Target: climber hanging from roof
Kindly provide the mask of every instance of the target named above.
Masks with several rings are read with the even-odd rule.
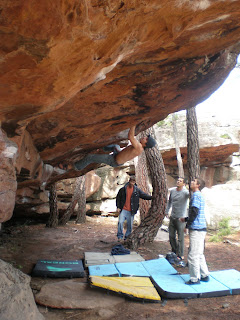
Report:
[[[89,154],[85,157],[79,161],[75,162],[74,165],[75,170],[83,170],[87,166],[92,163],[103,163],[113,167],[117,167],[134,158],[139,155],[143,152],[145,148],[151,148],[155,146],[156,142],[150,135],[143,137],[139,142],[135,136],[135,125],[129,129],[128,138],[130,140],[131,144],[126,147],[121,149],[119,145],[115,144],[109,145],[103,148],[106,151],[112,151],[112,154]]]

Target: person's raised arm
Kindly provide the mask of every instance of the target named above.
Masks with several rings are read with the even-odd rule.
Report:
[[[141,147],[141,146],[140,142],[136,139],[135,134],[135,130],[136,126],[134,126],[129,129],[128,138],[130,141],[133,147],[137,149],[137,148]]]
[[[132,126],[129,130],[128,134],[128,138],[130,141],[135,138],[135,130],[136,126]]]
[[[171,197],[172,193],[170,192],[169,198],[167,204],[165,212],[165,215],[168,217],[170,215],[168,214],[170,209],[172,205],[172,195]]]

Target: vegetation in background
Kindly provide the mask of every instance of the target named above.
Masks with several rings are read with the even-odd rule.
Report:
[[[219,225],[218,232],[209,239],[209,241],[214,242],[220,242],[222,241],[224,236],[230,235],[233,231],[231,227],[229,226],[229,222],[230,218],[229,217],[227,218],[223,218],[219,223]]]
[[[222,135],[219,137],[226,139],[231,139],[231,137],[226,133]]]
[[[165,119],[158,122],[157,121],[157,126],[160,127],[167,127],[165,126],[169,127],[172,126],[172,122],[171,113],[170,115],[165,118]],[[176,119],[177,121],[177,118]]]

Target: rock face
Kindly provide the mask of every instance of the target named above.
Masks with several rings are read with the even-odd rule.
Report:
[[[31,217],[37,215],[49,214],[49,192],[46,190],[40,190],[33,186],[29,186],[24,188],[18,189],[16,193],[16,202],[14,212],[16,214],[19,216]],[[75,189],[76,179],[71,179],[66,179],[58,182],[56,186],[57,190],[58,198],[58,206],[59,212],[66,210],[71,201]],[[102,183],[100,177],[92,171],[91,171],[86,174],[85,189],[86,194],[86,198],[90,197],[98,191]]]
[[[45,320],[38,310],[34,300],[33,294],[30,287],[30,277],[26,275],[20,271],[14,268],[9,264],[1,260],[0,261],[0,320]]]
[[[53,166],[64,160],[70,162],[80,159],[87,153],[110,143],[119,141],[127,138],[127,129],[137,123],[137,133],[151,126],[174,111],[191,107],[203,100],[220,86],[236,62],[236,57],[240,50],[240,0],[232,1],[173,1],[164,0],[160,2],[154,0],[142,1],[136,5],[136,1],[77,1],[52,3],[45,0],[29,3],[17,0],[13,2],[2,2],[1,7],[0,55],[0,101],[1,109],[0,118],[1,128],[18,147],[18,157],[15,166],[17,173],[18,188],[35,185],[39,187],[42,182],[50,183],[82,174],[97,166],[90,166],[81,172],[70,171],[63,175],[53,170]],[[4,218],[1,213],[1,221],[6,221],[12,214],[12,209],[7,208]],[[8,171],[4,169],[4,175],[8,175]]]
[[[0,223],[5,221],[11,218],[15,203],[15,195],[17,187],[15,165],[17,154],[17,148],[16,144],[11,141],[0,131],[0,190]]]
[[[85,187],[86,191],[86,202],[87,200],[86,208],[88,215],[95,214],[107,213],[116,211],[116,197],[118,190],[129,180],[129,173],[134,173],[134,165],[130,163],[126,163],[125,166],[114,168],[107,166],[88,172],[86,175]],[[46,218],[49,214],[49,192],[47,191],[36,190],[33,186],[18,189],[16,195],[16,202],[14,210],[15,217],[35,218],[43,216]],[[75,188],[76,182],[75,178],[61,180],[56,184],[58,200],[58,209],[60,214],[64,212],[70,204]],[[78,205],[75,206],[75,214],[78,209]]]

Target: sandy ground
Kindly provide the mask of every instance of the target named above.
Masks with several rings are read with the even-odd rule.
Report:
[[[86,223],[77,225],[71,220],[66,226],[53,229],[46,228],[44,223],[38,223],[31,221],[25,221],[25,225],[17,223],[5,226],[0,237],[0,258],[14,265],[25,273],[30,275],[37,260],[42,259],[70,260],[83,259],[85,251],[110,252],[112,247],[116,244],[117,217],[88,217]],[[202,298],[186,300],[182,299],[161,301],[160,303],[145,303],[133,301],[126,298],[124,302],[114,307],[109,311],[100,309],[88,310],[59,310],[38,306],[39,310],[44,316],[46,320],[109,319],[120,320],[132,319],[140,320],[144,319],[155,320],[159,319],[212,320],[240,319],[240,295],[211,298]],[[224,242],[218,243],[209,242],[207,237],[205,254],[210,271],[229,269],[235,269],[240,271],[240,231],[226,238]],[[170,250],[168,239],[168,232],[160,231],[153,243],[141,247],[136,251],[146,259],[155,259],[160,255],[166,255]],[[56,280],[50,279],[32,278],[31,285],[34,293],[38,292],[43,284]],[[185,236],[185,257],[187,256],[188,236]],[[188,273],[188,268],[177,268],[180,273]],[[83,281],[87,281],[87,277]]]

